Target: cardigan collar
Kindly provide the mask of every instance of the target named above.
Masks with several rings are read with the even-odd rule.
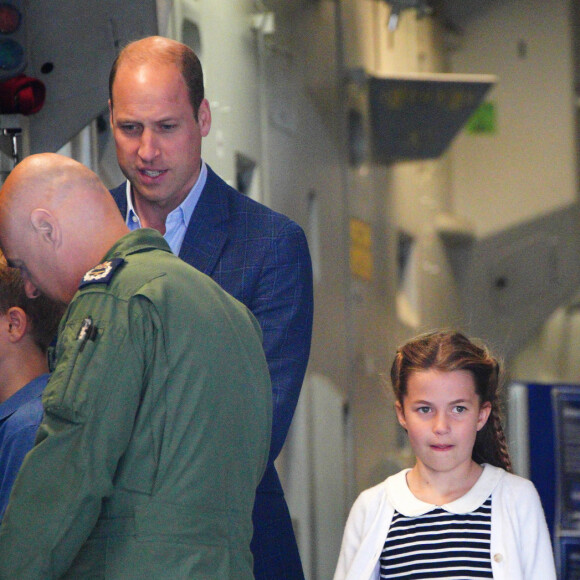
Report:
[[[415,517],[423,515],[438,507],[455,514],[466,514],[474,511],[486,501],[504,474],[504,470],[484,463],[482,472],[476,483],[465,495],[450,503],[439,506],[421,501],[413,495],[408,486],[406,476],[410,469],[406,469],[387,479],[387,493],[390,501],[396,511],[407,517]]]

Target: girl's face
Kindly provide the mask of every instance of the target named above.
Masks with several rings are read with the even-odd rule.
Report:
[[[396,411],[399,422],[407,431],[410,443],[416,457],[417,464],[432,472],[445,473],[449,475],[459,474],[471,464],[472,451],[477,433],[485,424],[492,409],[489,401],[481,405],[476,393],[474,379],[471,372],[461,370],[448,372],[431,369],[426,371],[414,372],[409,375],[407,385],[407,393],[402,403],[396,402]]]

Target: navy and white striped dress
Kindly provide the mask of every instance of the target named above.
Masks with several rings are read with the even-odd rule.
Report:
[[[491,537],[491,495],[485,502],[472,512],[461,514],[453,513],[441,507],[437,507],[422,515],[411,517],[395,512],[380,558],[380,579],[403,579],[449,578],[460,579],[493,578],[491,563],[490,541]]]
[[[411,470],[404,470],[390,480],[389,498],[394,508],[394,513],[379,561],[381,579],[409,579],[447,578],[458,579],[492,578],[491,531],[492,495],[493,483],[487,476],[480,477],[473,487],[463,496],[447,504],[439,506],[424,502],[413,495],[406,482],[406,474]]]

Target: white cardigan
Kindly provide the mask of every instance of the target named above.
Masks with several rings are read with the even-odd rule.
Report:
[[[482,474],[471,490],[461,498],[441,507],[453,513],[469,513],[481,505],[492,493],[491,540],[491,559],[494,580],[556,580],[553,554],[548,530],[538,494],[532,482],[485,463]],[[380,578],[379,558],[389,530],[394,509],[408,517],[417,516],[432,510],[434,506],[421,501],[413,496],[406,483],[406,469],[361,493],[352,508],[346,524],[334,580],[376,580]]]

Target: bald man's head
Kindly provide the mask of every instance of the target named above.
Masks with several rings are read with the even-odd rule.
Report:
[[[0,246],[10,264],[21,270],[27,286],[27,294],[32,295],[40,291],[57,300],[67,303],[72,298],[84,273],[99,262],[113,244],[128,231],[118,210],[108,191],[94,173],[80,163],[58,154],[47,153],[28,157],[18,164],[8,177],[0,191]]]

